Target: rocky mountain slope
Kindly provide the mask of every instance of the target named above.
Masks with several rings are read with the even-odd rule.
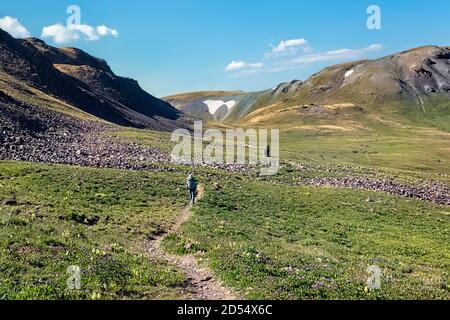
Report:
[[[168,156],[155,148],[147,147],[114,138],[109,132],[121,130],[121,127],[114,127],[106,123],[82,120],[66,115],[60,112],[27,104],[4,94],[0,90],[0,160],[69,164],[96,167],[104,167],[126,169],[142,169],[149,170],[153,168],[149,163],[160,163],[168,161]]]
[[[301,85],[303,81],[295,80],[288,83],[283,83],[272,89],[258,92],[228,91],[216,91],[196,92],[165,97],[163,99],[174,105],[178,109],[190,115],[207,120],[212,120],[230,122],[235,121],[257,109],[282,100],[294,93]]]
[[[338,110],[340,114],[348,112],[355,113],[388,114],[401,117],[405,116],[439,122],[450,120],[449,102],[450,98],[450,47],[426,46],[398,53],[376,60],[365,60],[340,64],[326,68],[315,74],[305,81],[295,81],[281,84],[272,89],[254,93],[244,93],[225,97],[221,94],[217,96],[209,96],[208,99],[217,99],[225,102],[229,99],[235,100],[236,104],[223,118],[223,122],[234,123],[270,124],[274,122],[292,121],[303,118],[335,118]],[[197,98],[193,92],[190,99],[177,100],[175,96],[168,100],[182,110],[188,105],[192,108],[201,108],[204,97]]]
[[[439,95],[450,97],[450,47],[426,46],[402,52],[376,60],[367,60],[341,64],[327,68],[309,78],[291,98],[301,99],[308,103],[338,103],[353,102],[357,103],[378,102],[401,99],[407,101],[423,104],[427,97]]]
[[[184,94],[180,94],[163,98],[166,101],[172,104],[179,110],[194,117],[206,120],[210,120],[223,121],[231,109],[235,107],[236,101],[240,101],[240,97],[244,96],[246,92],[240,91],[207,91],[203,92],[197,92]]]
[[[46,45],[43,41],[33,38],[21,40],[13,38],[8,34],[0,29],[0,90],[5,94],[19,101],[23,101],[31,105],[51,108],[71,115],[102,119],[115,124],[160,130],[169,130],[182,126],[184,116],[168,103],[154,97],[143,90],[135,80],[116,76],[105,61],[94,57],[78,49],[72,48],[57,48]]]

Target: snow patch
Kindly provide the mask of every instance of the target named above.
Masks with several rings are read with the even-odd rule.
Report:
[[[345,78],[347,78],[353,74],[354,70],[350,70],[345,73]]]
[[[233,100],[227,101],[229,102],[225,102],[222,100],[207,100],[203,102],[203,103],[208,106],[208,109],[211,114],[214,115],[217,110],[222,106],[225,105],[228,107],[228,111],[229,110],[235,106],[236,102]]]
[[[225,103],[230,111],[230,109],[231,109],[235,106],[236,102],[235,100],[231,100]]]

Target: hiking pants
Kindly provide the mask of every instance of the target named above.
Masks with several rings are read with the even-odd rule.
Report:
[[[196,189],[189,189],[190,199],[191,203],[194,204],[195,202],[195,197]]]

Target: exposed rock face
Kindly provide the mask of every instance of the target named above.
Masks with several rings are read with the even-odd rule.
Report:
[[[214,120],[218,121],[222,121],[226,116],[229,110],[227,106],[227,105],[223,104],[225,105],[223,105],[217,109],[217,110],[214,114]]]
[[[299,80],[292,80],[294,81],[279,84],[279,85],[272,90],[271,95],[273,96],[277,96],[290,94],[291,95],[296,93],[301,87],[303,83],[303,81]]]
[[[39,39],[35,38],[27,38],[29,39],[20,40],[24,45],[32,49],[35,48],[44,55],[50,60],[52,64],[63,64],[77,66],[89,66],[95,69],[103,71],[110,73],[113,73],[111,69],[105,60],[91,56],[83,51],[76,48],[56,48],[48,45],[43,41]]]
[[[180,111],[193,117],[205,120],[212,120],[214,117],[210,113],[207,105],[202,102],[204,101],[196,101],[185,103],[177,101],[175,105]]]
[[[450,49],[446,47],[426,47],[395,55],[391,59],[397,65],[402,75],[402,80],[412,86],[417,93],[424,95],[428,95],[436,93],[448,93],[450,89]]]
[[[142,90],[135,80],[116,76],[104,60],[93,57],[79,49],[71,48],[57,48],[46,45],[43,41],[33,38],[22,40],[16,40],[0,29],[0,76],[4,78],[10,77],[21,83],[51,96],[62,102],[68,104],[97,117],[120,125],[131,126],[161,130],[170,130],[183,126],[184,120],[182,114],[168,103],[154,97]]]

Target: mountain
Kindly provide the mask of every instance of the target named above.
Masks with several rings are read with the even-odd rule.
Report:
[[[382,115],[386,117],[422,121],[450,129],[450,47],[426,46],[398,53],[376,60],[367,60],[344,63],[326,68],[312,76],[304,82],[297,80],[279,85],[273,89],[252,93],[243,93],[231,96],[213,95],[206,97],[210,100],[216,99],[226,101],[230,99],[236,102],[223,119],[225,123],[242,124],[254,124],[269,125],[275,123],[288,122],[294,125],[307,119],[311,122],[327,119],[334,120],[339,117],[356,117],[362,115]],[[181,110],[185,110],[185,106],[189,105],[200,108],[203,97],[199,98],[193,93],[184,96],[196,98],[194,100],[173,98],[169,100]]]
[[[92,56],[81,50],[74,48],[55,48],[36,38],[21,39],[15,39],[0,29],[0,89],[3,93],[19,101],[49,108],[68,114],[84,118],[98,118],[120,125],[161,130],[168,130],[179,127],[184,121],[184,115],[168,103],[152,96],[143,90],[135,80],[117,76],[104,60]]]
[[[198,92],[174,95],[163,98],[166,101],[172,104],[179,110],[194,117],[206,120],[210,120],[223,121],[226,116],[234,107],[241,96],[246,94],[242,91],[206,91],[202,92]]]
[[[294,92],[302,83],[302,81],[295,80],[288,83],[284,83],[279,85],[275,88],[258,92],[252,92],[248,93],[241,91],[209,91],[188,93],[170,96],[162,98],[169,102],[181,111],[193,116],[201,118],[205,120],[212,120],[230,122],[235,121],[261,107],[267,106],[274,102],[279,101],[294,93]]]

